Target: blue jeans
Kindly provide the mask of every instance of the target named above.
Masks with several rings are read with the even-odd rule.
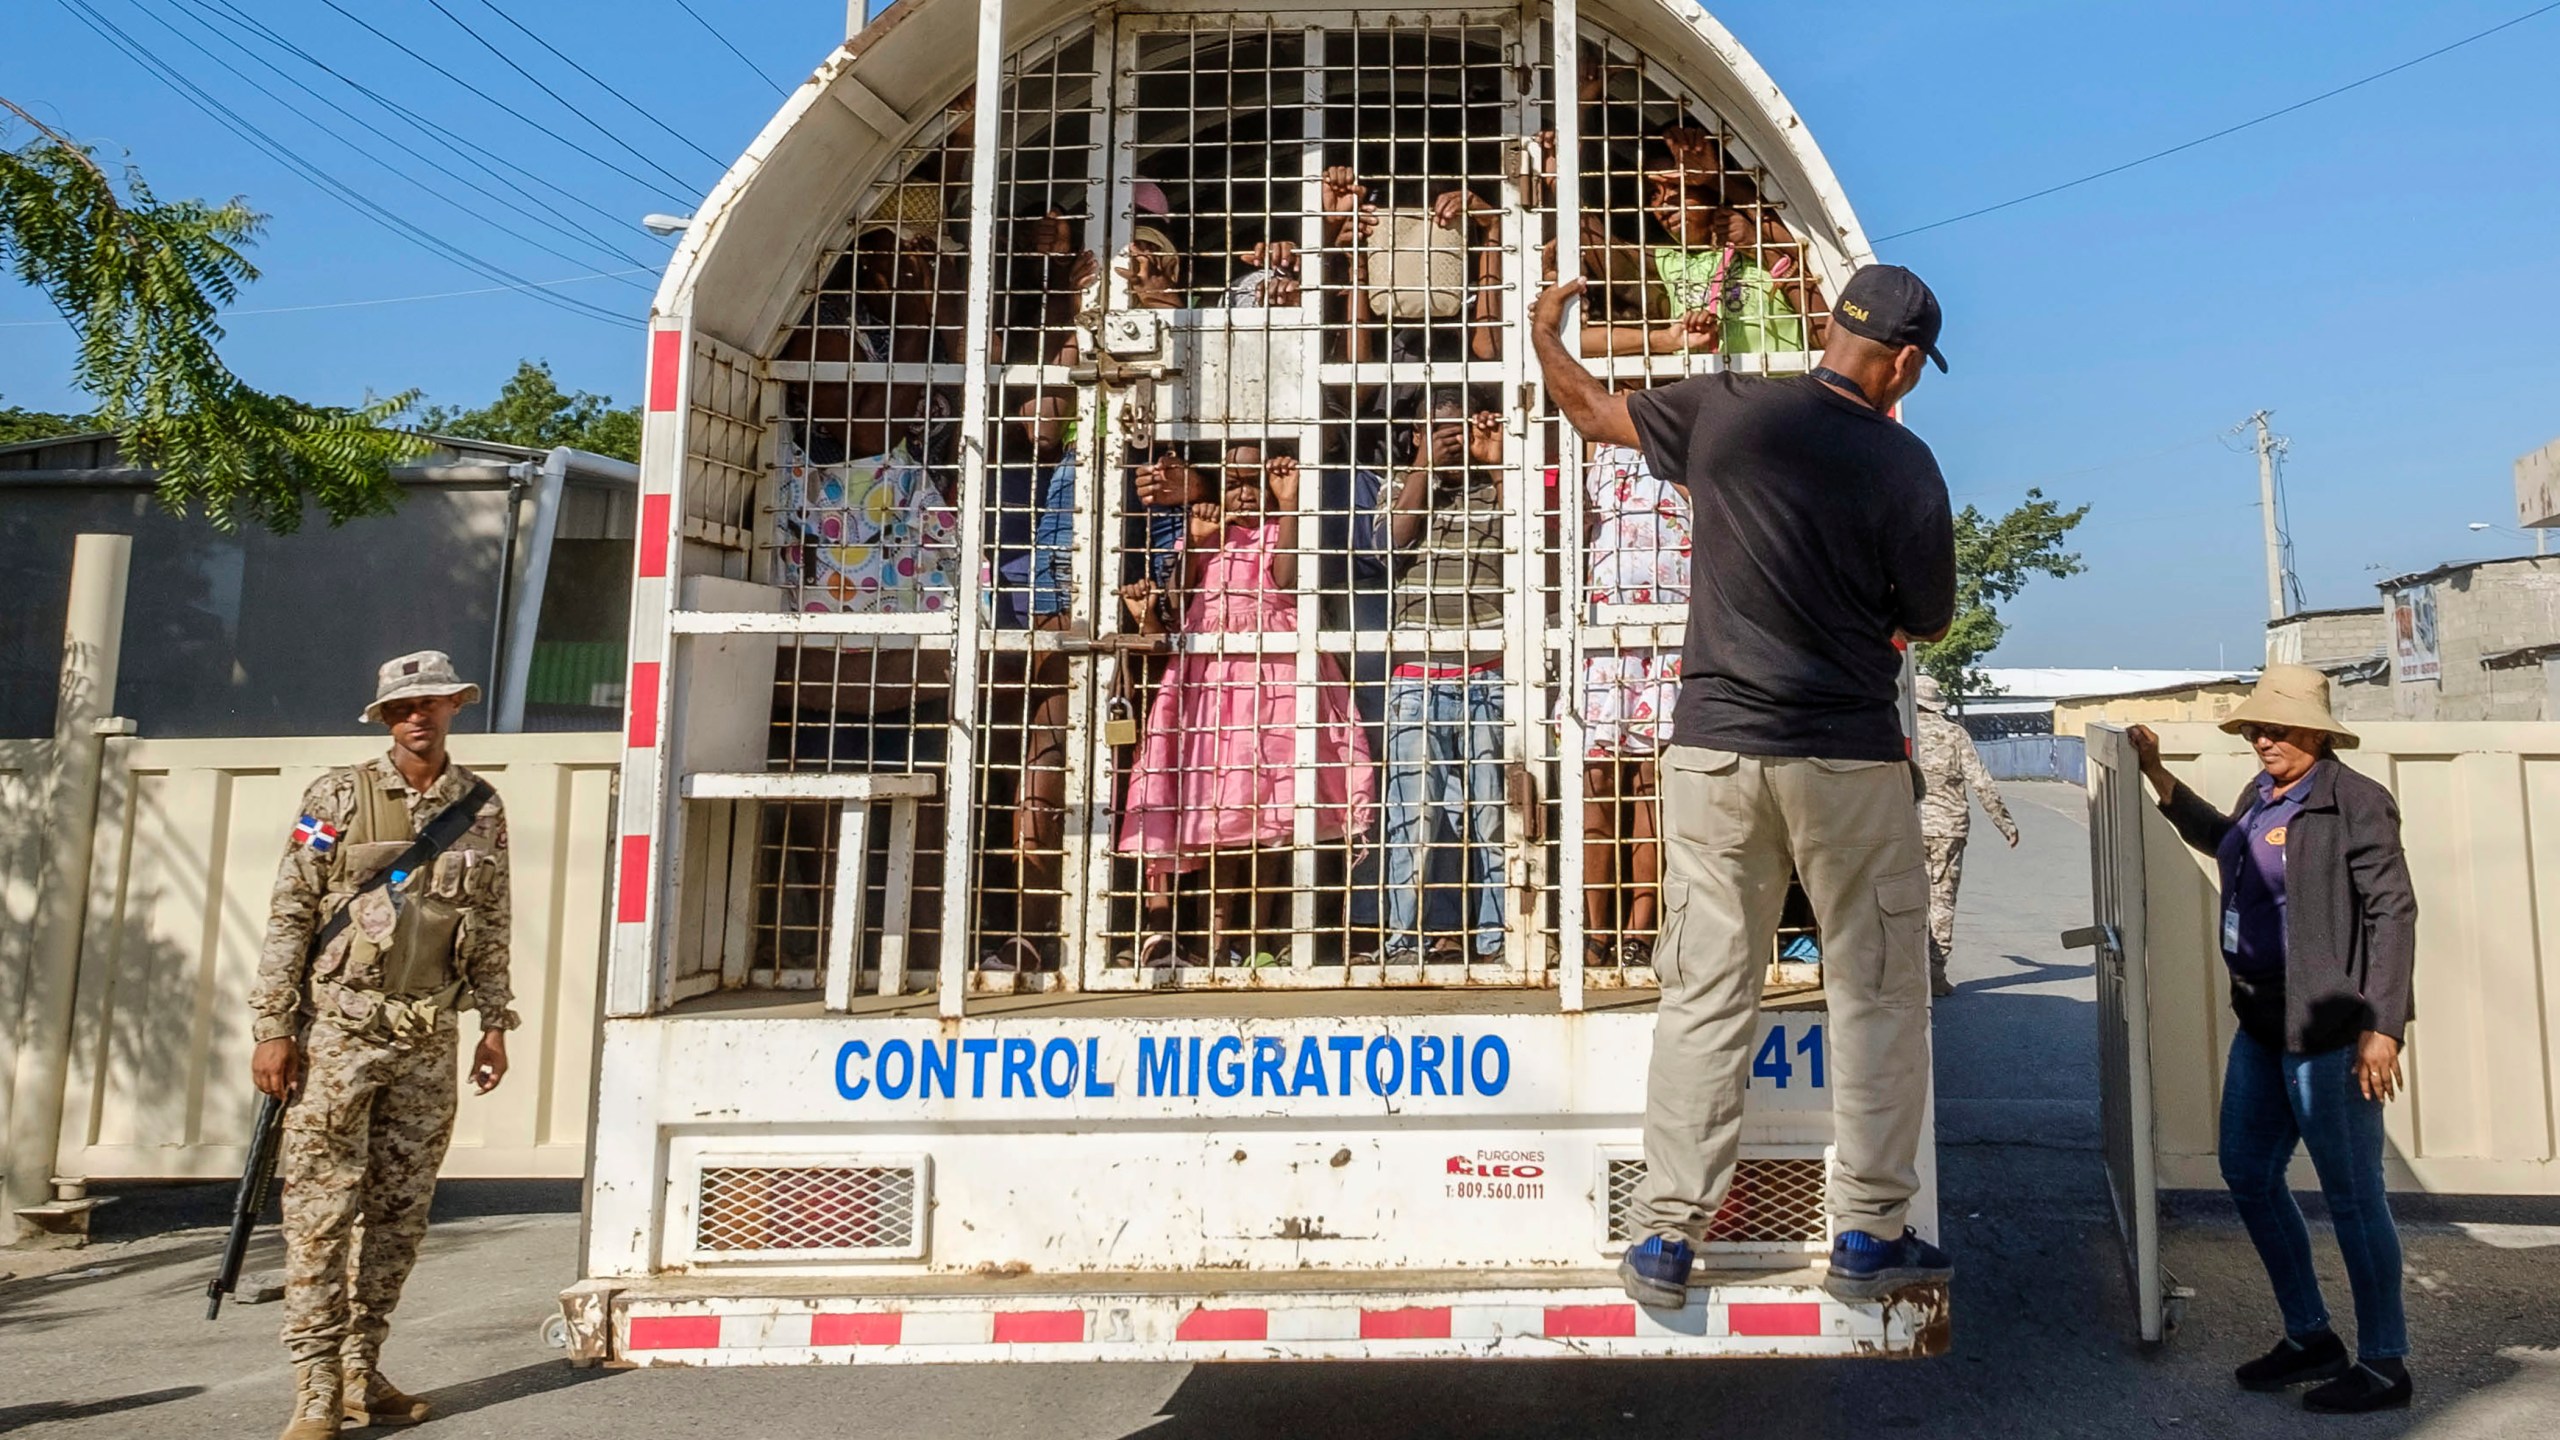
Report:
[[[2220,1119],[2219,1153],[2222,1175],[2272,1282],[2287,1334],[2300,1339],[2330,1328],[2330,1317],[2315,1274],[2307,1226],[2287,1184],[2286,1171],[2299,1140],[2314,1162],[2348,1272],[2356,1314],[2356,1350],[2361,1359],[2399,1358],[2408,1352],[2402,1292],[2402,1252],[2387,1197],[2383,1167],[2383,1106],[2363,1095],[2355,1079],[2355,1044],[2312,1055],[2293,1055],[2269,1047],[2244,1031],[2233,1036]]]
[[[1418,949],[1422,890],[1439,816],[1452,840],[1465,846],[1466,913],[1474,930],[1474,949],[1480,956],[1500,953],[1504,938],[1503,826],[1505,806],[1501,677],[1490,673],[1463,679],[1392,678],[1389,683],[1385,740],[1383,871],[1386,942],[1389,951]]]

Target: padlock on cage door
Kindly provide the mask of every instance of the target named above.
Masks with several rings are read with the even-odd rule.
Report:
[[[1104,736],[1107,744],[1114,748],[1124,748],[1136,745],[1139,739],[1139,725],[1132,706],[1125,698],[1114,695],[1108,702],[1104,725]]]

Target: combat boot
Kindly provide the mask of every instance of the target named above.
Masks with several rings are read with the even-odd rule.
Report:
[[[292,1416],[278,1440],[335,1440],[339,1433],[342,1407],[342,1371],[338,1359],[330,1358],[300,1363],[296,1367],[297,1392]]]
[[[399,1390],[370,1364],[351,1364],[346,1370],[343,1414],[348,1421],[359,1426],[401,1426],[421,1423],[431,1415],[428,1402]]]

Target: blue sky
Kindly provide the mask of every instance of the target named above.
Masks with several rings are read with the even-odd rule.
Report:
[[[2366,603],[2375,577],[2531,546],[2466,522],[2512,523],[2511,460],[2560,433],[2560,346],[2552,345],[2560,116],[2542,97],[2560,50],[2560,11],[2339,99],[2129,174],[1882,248],[1930,279],[1947,303],[1953,374],[1924,384],[1911,409],[1962,502],[2006,507],[2030,485],[2096,507],[2080,536],[2089,574],[2033,587],[2015,606],[2001,664],[2208,665],[2254,659],[2264,609],[2254,462],[2225,430],[2263,406],[2294,443],[2287,473],[2301,582],[2313,606]],[[2376,71],[2533,8],[2532,0],[2308,0],[2247,4],[2193,0],[1944,0],[1931,4],[1741,0],[1713,8],[1792,96],[1873,235],[1888,235],[2176,143]],[[520,277],[543,280],[662,258],[665,245],[608,218],[687,208],[601,162],[677,189],[708,186],[718,166],[536,51],[480,0],[442,2],[580,105],[593,126],[544,96],[423,0],[340,0],[344,7],[602,159],[550,139],[368,35],[319,0],[80,0],[340,179]],[[63,0],[17,0],[0,64],[0,93],[109,153],[128,151],[163,195],[245,196],[272,218],[247,310],[483,288],[492,282],[386,232],[232,137],[81,24]],[[255,383],[321,401],[418,386],[441,403],[486,399],[523,355],[550,359],[567,385],[633,397],[642,359],[636,333],[507,294],[234,317],[228,356]],[[673,0],[503,5],[711,156],[733,156],[778,103],[764,76],[789,85],[841,38],[841,4],[690,0],[753,64],[734,58]],[[295,119],[176,37],[156,16],[285,96],[316,106],[183,19],[227,5],[257,17],[310,52],[592,206],[561,212],[608,247],[512,220],[565,258],[489,228]],[[33,293],[0,286],[0,403],[74,409],[63,333]],[[564,292],[636,317],[646,293],[609,278]],[[337,81],[297,71],[338,99]]]

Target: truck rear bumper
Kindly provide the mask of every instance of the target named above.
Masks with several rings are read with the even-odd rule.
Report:
[[[1877,1303],[1848,1305],[1823,1293],[1816,1269],[1746,1277],[1704,1277],[1682,1311],[1653,1310],[1630,1303],[1609,1271],[1585,1270],[1498,1274],[1447,1271],[1365,1276],[1322,1274],[1242,1277],[1219,1273],[917,1278],[887,1285],[779,1279],[762,1286],[734,1279],[707,1286],[699,1278],[583,1282],[562,1295],[574,1360],[639,1366],[1482,1358],[1867,1356],[1906,1358],[1943,1354],[1952,1338],[1945,1286],[1916,1286]]]

